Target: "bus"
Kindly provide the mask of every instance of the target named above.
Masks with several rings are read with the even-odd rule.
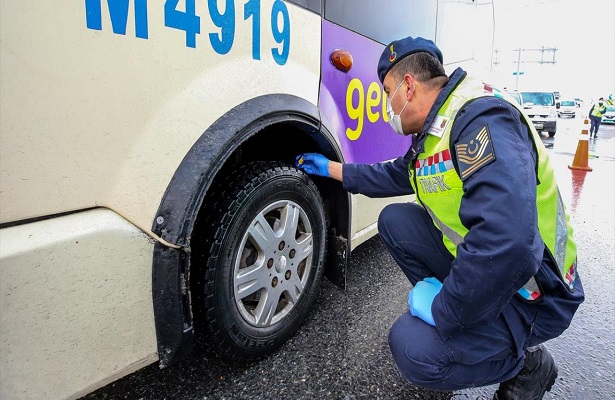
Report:
[[[393,201],[413,201],[412,197],[378,200],[346,193],[338,182],[305,175],[293,165],[296,155],[317,151],[338,162],[374,163],[403,156],[412,139],[394,134],[387,122],[386,97],[376,75],[377,61],[387,42],[410,35],[430,38],[442,49],[448,73],[460,65],[471,71],[491,68],[494,17],[492,0],[351,1],[315,0],[102,0],[0,1],[0,399],[75,399],[154,362],[162,368],[171,367],[204,342],[237,361],[257,360],[275,351],[298,331],[317,297],[322,278],[344,287],[349,257],[356,247],[376,234],[379,210]]]

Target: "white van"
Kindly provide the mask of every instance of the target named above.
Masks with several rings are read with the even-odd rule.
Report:
[[[554,91],[534,91],[530,92],[526,91],[522,91],[521,93],[524,109],[530,118],[535,128],[538,132],[542,131],[547,132],[548,136],[552,137],[556,134],[557,126],[557,111]]]
[[[560,118],[564,117],[575,118],[576,116],[576,112],[577,106],[575,101],[571,99],[569,100],[568,99],[564,100],[558,101],[557,106],[557,114]]]

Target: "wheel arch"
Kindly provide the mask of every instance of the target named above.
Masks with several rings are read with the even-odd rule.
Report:
[[[255,160],[285,161],[292,164],[296,155],[303,152],[314,151],[323,153],[332,160],[342,161],[342,153],[327,122],[323,121],[317,107],[303,99],[292,95],[278,94],[257,97],[235,107],[220,118],[201,135],[181,162],[169,184],[162,199],[152,227],[153,232],[177,248],[156,242],[153,258],[153,302],[160,367],[166,367],[177,362],[192,350],[194,338],[190,280],[191,240],[196,221],[212,185],[224,183],[225,169],[231,166]],[[350,211],[350,196],[338,183],[328,179],[314,177],[313,179],[325,200],[328,225],[329,248],[325,275],[340,286],[345,286],[345,269],[349,253]]]

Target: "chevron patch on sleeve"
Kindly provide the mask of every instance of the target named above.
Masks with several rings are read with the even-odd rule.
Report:
[[[455,149],[457,156],[460,177],[463,181],[478,170],[496,159],[495,152],[488,127],[486,125],[475,133],[468,136],[455,145]]]

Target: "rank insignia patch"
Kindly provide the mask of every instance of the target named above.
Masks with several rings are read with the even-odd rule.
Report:
[[[488,127],[485,126],[475,133],[470,135],[461,141],[455,146],[458,162],[460,177],[464,180],[482,167],[488,164],[496,159],[494,150]]]

